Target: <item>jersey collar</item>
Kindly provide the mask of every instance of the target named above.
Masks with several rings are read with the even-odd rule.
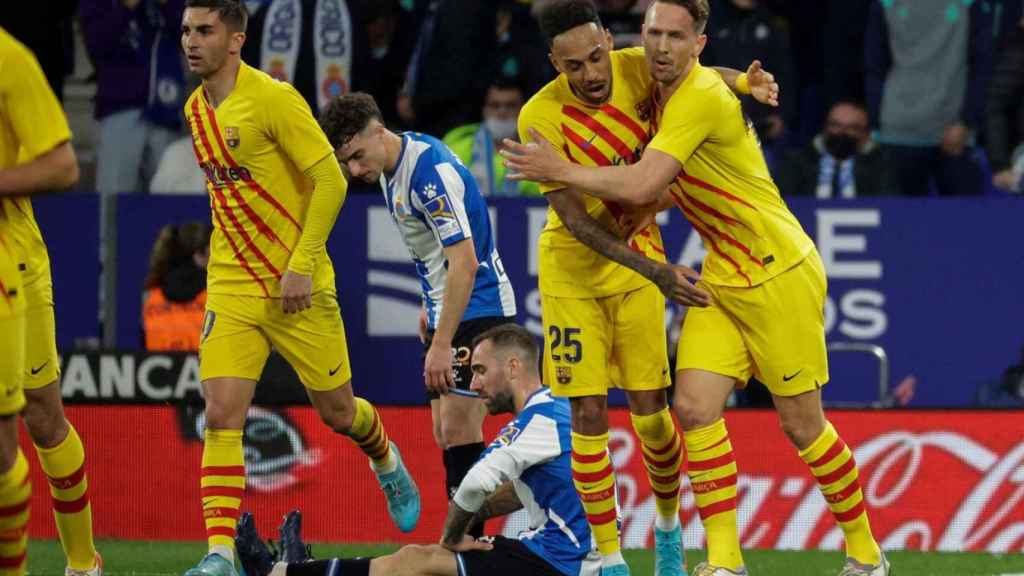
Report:
[[[393,169],[384,171],[384,176],[389,183],[403,162],[407,143],[409,136],[404,133],[400,134],[402,142],[399,157]]]

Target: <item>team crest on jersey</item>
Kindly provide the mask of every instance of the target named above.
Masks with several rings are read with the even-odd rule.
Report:
[[[225,129],[225,140],[229,148],[236,149],[240,143],[240,136],[238,127],[227,126]]]
[[[508,446],[517,438],[521,431],[518,427],[513,424],[510,424],[503,428],[494,441],[494,445],[504,446]]]
[[[635,105],[635,109],[638,116],[642,121],[649,121],[651,117],[652,106],[650,99],[645,99]]]
[[[556,379],[559,384],[566,385],[571,383],[572,377],[572,372],[571,367],[565,366],[556,367]]]

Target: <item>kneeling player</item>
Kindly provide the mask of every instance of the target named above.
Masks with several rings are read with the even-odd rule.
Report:
[[[451,504],[440,545],[407,545],[391,555],[376,558],[338,559],[308,561],[291,555],[276,564],[254,529],[239,529],[237,548],[248,576],[409,575],[463,576],[483,574],[490,576],[530,574],[534,575],[597,576],[602,562],[593,545],[589,525],[572,481],[570,408],[567,399],[553,398],[549,390],[541,385],[538,369],[538,348],[529,332],[513,323],[492,328],[475,338],[472,359],[473,379],[471,389],[479,393],[491,414],[510,412],[517,416],[506,425],[466,476]],[[529,515],[529,530],[518,539],[499,537],[475,540],[465,534],[473,518],[485,519],[510,513],[524,507]]]

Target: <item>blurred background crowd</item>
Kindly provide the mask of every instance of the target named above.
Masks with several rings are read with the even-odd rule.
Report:
[[[1024,2],[1015,0],[713,0],[702,63],[744,69],[756,58],[779,79],[782,105],[774,109],[748,102],[748,110],[783,195],[831,198],[889,195],[981,195],[1021,192],[1024,162]],[[356,89],[373,93],[392,128],[417,130],[441,137],[471,167],[486,195],[536,195],[535,185],[507,182],[495,148],[502,138],[514,136],[519,107],[555,74],[533,15],[545,0],[341,0],[342,13],[320,18],[317,0],[254,0],[246,2],[252,15],[242,59],[297,87],[316,112],[331,95]],[[178,42],[183,0],[50,0],[33,11],[2,11],[0,24],[35,51],[70,117],[84,177],[79,187],[100,192],[204,193],[202,174],[197,170],[179,108],[197,81],[185,74]],[[643,13],[650,0],[595,0],[618,48],[639,44]],[[342,66],[324,66],[328,52],[341,55]],[[373,192],[368,186],[355,185],[356,191]]]

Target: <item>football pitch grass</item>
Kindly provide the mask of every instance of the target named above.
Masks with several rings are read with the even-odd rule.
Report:
[[[165,576],[180,575],[205,553],[205,544],[198,542],[173,542],[102,540],[96,543],[104,558],[106,576]],[[893,574],[899,576],[994,576],[1007,575],[1024,576],[1024,554],[946,553],[892,552],[889,557],[893,567]],[[842,557],[839,552],[801,551],[752,551],[744,552],[752,576],[835,576],[841,567]],[[64,569],[64,557],[56,540],[36,540],[29,544],[29,570],[32,575],[61,576]],[[397,547],[388,545],[372,546],[363,545],[313,544],[313,554],[320,558],[334,555],[346,557],[386,554]],[[625,555],[634,576],[649,576],[653,574],[653,550],[626,550]],[[687,552],[691,567],[702,559],[698,552]]]

